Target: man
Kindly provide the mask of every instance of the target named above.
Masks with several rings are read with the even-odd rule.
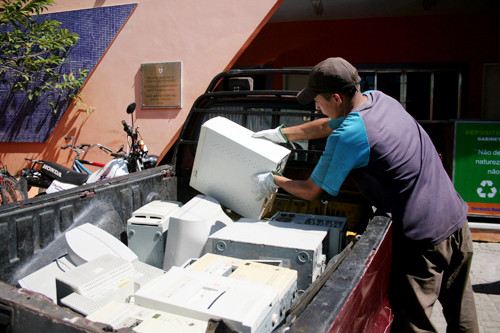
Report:
[[[255,133],[254,137],[262,137],[277,143],[298,140],[328,137],[324,153],[308,180],[292,180],[272,171],[255,175],[256,186],[255,191],[261,196],[268,196],[279,187],[296,196],[308,200],[316,199],[323,190],[334,196],[338,194],[343,181],[350,174],[361,192],[369,198],[377,209],[391,216],[393,223],[393,253],[390,288],[390,301],[395,315],[392,332],[437,332],[430,320],[434,302],[439,299],[448,325],[448,332],[479,332],[473,294],[468,276],[472,258],[472,241],[467,221],[467,206],[455,190],[428,135],[396,100],[378,91],[359,92],[360,78],[356,69],[343,58],[329,58],[315,66],[310,74],[307,87],[298,93],[297,100],[303,105],[315,100],[315,106],[329,117],[293,127],[280,127]]]

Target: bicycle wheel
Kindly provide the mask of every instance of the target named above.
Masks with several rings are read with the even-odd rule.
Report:
[[[2,182],[0,190],[1,194],[2,204],[3,205],[23,200],[27,198],[27,194],[20,190],[19,183],[14,177],[5,175],[2,178]]]

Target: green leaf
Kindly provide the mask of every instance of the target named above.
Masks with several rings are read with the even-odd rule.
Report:
[[[75,92],[82,87],[89,70],[78,69],[78,74],[60,75],[57,69],[66,61],[65,54],[79,39],[78,35],[65,29],[61,29],[61,23],[55,20],[41,21],[37,22],[33,19],[55,2],[51,0],[2,0],[0,11],[0,80],[9,82],[10,90],[25,91],[30,101],[42,95],[50,94],[57,98],[77,98]]]

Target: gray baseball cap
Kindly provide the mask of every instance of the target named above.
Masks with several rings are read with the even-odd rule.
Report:
[[[300,104],[308,104],[320,93],[337,93],[345,91],[345,90],[358,84],[361,80],[356,68],[344,59],[339,57],[332,57],[321,62],[315,66],[309,76],[307,87],[300,91],[297,96],[297,99]]]

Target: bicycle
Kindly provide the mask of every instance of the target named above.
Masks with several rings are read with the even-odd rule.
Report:
[[[23,190],[23,183],[20,182],[8,172],[7,168],[0,160],[0,205],[3,205],[24,200],[27,199],[27,190]]]
[[[38,187],[40,194],[47,192],[59,191],[84,184],[92,176],[92,172],[84,166],[84,164],[96,166],[102,168],[105,164],[80,159],[80,155],[87,152],[94,147],[98,147],[102,150],[108,153],[112,153],[111,149],[99,144],[89,145],[91,144],[81,144],[75,145],[75,137],[65,137],[66,140],[73,139],[72,143],[61,147],[63,149],[71,148],[77,155],[74,160],[71,168],[69,168],[54,162],[43,160],[37,160],[26,158],[24,159],[31,162],[31,166],[22,170],[21,175],[27,182],[28,191],[33,186]],[[49,188],[54,183],[55,190]]]
[[[98,143],[92,145],[88,144],[81,144],[75,145],[75,136],[64,137],[66,141],[72,139],[72,144],[62,146],[61,149],[65,149],[70,148],[77,154],[74,160],[72,165],[72,169],[80,173],[92,174],[92,172],[87,168],[83,165],[90,165],[95,166],[101,168],[106,164],[97,162],[85,160],[80,158],[80,155],[85,153],[95,147],[99,148],[107,153],[113,153],[113,151],[105,146]]]

